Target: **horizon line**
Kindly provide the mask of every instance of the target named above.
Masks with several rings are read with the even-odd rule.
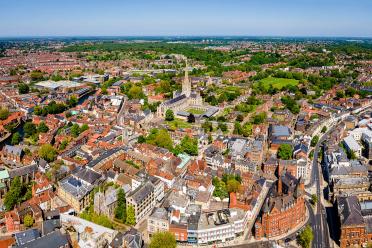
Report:
[[[344,38],[367,39],[372,39],[372,36],[358,36],[336,35],[235,35],[222,34],[214,35],[209,35],[14,35],[4,36],[0,35],[0,39],[8,38],[139,38],[143,37],[146,38],[204,38],[202,37],[233,38]]]

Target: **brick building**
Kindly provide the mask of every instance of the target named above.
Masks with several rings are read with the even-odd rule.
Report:
[[[289,172],[283,171],[277,182],[277,185],[273,185],[269,192],[268,197],[265,202],[263,207],[261,213],[255,224],[255,235],[257,239],[264,237],[270,238],[284,234],[288,232],[303,222],[306,217],[306,209],[304,199],[304,182],[293,177]]]
[[[339,218],[340,229],[340,248],[353,247],[365,247],[372,239],[372,201],[369,200],[365,201],[360,201],[356,195],[352,195],[350,196],[339,196],[337,199],[338,214]]]

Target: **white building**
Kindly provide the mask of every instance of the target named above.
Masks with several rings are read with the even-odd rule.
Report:
[[[350,135],[345,138],[344,139],[344,143],[347,150],[351,152],[354,152],[357,157],[361,157],[362,153],[362,146],[355,140],[353,136]]]

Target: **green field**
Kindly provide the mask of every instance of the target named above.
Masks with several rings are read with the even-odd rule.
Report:
[[[287,86],[296,86],[299,82],[298,80],[294,79],[278,78],[272,77],[268,77],[261,80],[260,81],[266,89],[269,89],[271,87],[275,88],[279,90]]]
[[[198,109],[194,108],[190,108],[186,110],[188,111],[186,112],[196,115],[200,115],[206,112],[203,110]]]
[[[166,121],[166,122],[169,126],[170,129],[174,130],[178,128],[190,128],[191,126],[191,124],[187,122],[180,119],[177,119],[177,118],[172,121]]]

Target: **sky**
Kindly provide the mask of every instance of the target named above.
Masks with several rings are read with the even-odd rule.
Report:
[[[255,36],[329,36],[358,37],[372,37],[372,0],[0,0],[0,37],[31,36],[203,36],[222,35]]]

